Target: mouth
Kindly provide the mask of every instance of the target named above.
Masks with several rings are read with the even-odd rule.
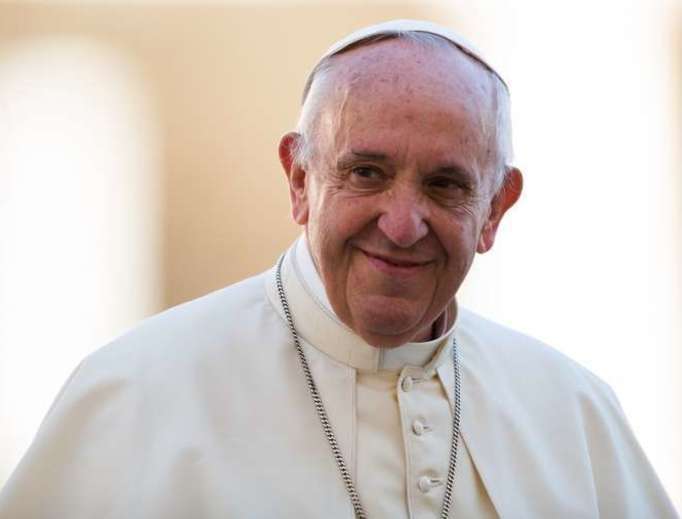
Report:
[[[419,261],[412,259],[395,257],[395,256],[373,253],[360,249],[365,256],[376,269],[387,274],[403,276],[416,274],[422,271],[430,265],[431,261]]]

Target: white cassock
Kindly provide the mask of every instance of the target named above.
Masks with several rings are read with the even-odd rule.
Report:
[[[0,518],[161,518],[353,518],[353,511],[310,398],[278,298],[273,270],[157,315],[83,361],[56,400],[30,448],[0,495]],[[628,426],[612,391],[594,375],[547,346],[460,309],[454,326],[435,340],[388,349],[370,347],[337,320],[330,308],[302,238],[288,251],[283,267],[284,285],[297,328],[325,406],[369,518],[439,518],[447,471],[452,416],[453,372],[450,350],[453,332],[460,350],[462,377],[462,425],[451,518],[638,519],[678,517]]]

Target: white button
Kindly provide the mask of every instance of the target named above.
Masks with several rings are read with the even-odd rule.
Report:
[[[442,479],[438,478],[433,478],[426,476],[422,476],[418,481],[417,485],[419,489],[422,493],[427,493],[434,487],[442,485],[443,483]]]
[[[431,486],[430,482],[430,478],[426,476],[422,476],[419,480],[417,485],[419,489],[422,493],[426,493],[429,492],[432,487]]]
[[[402,389],[404,392],[408,392],[412,389],[413,385],[414,382],[412,377],[408,376],[407,376],[403,378],[401,385]]]
[[[412,429],[415,435],[420,436],[424,433],[426,429],[424,424],[420,421],[419,420],[415,420],[412,425]]]

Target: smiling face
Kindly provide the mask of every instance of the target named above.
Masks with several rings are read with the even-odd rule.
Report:
[[[290,182],[294,219],[305,226],[312,254],[332,306],[339,318],[370,344],[377,346],[396,346],[412,340],[429,340],[434,321],[440,316],[462,282],[472,262],[475,251],[484,252],[490,248],[500,216],[519,194],[512,196],[492,197],[494,154],[486,129],[491,119],[491,78],[476,64],[455,49],[427,48],[405,40],[388,40],[349,51],[334,58],[335,64],[310,94],[324,100],[315,122],[315,143],[311,158],[304,165],[292,160],[298,134],[285,135],[279,151]]]

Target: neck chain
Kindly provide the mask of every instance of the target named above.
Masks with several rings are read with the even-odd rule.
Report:
[[[355,513],[356,519],[367,519],[367,515],[361,503],[359,496],[344,460],[325,408],[320,396],[297,332],[293,320],[284,289],[281,277],[281,271],[284,255],[278,261],[276,272],[276,285],[280,301],[284,311],[286,320],[291,333],[296,350],[306,382],[310,394],[324,433],[327,439]],[[456,466],[461,413],[461,378],[459,364],[457,344],[453,335],[452,356],[454,375],[454,410],[453,414],[451,444],[447,478],[440,518],[447,519],[451,506]]]

